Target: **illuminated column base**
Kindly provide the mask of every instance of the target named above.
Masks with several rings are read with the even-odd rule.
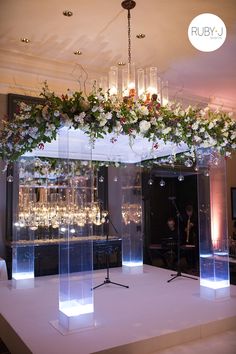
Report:
[[[72,331],[78,329],[84,329],[90,327],[94,325],[94,320],[93,315],[94,309],[93,304],[89,304],[81,305],[78,300],[74,300],[69,301],[61,302],[59,306],[59,324],[68,331]]]
[[[12,248],[12,286],[15,288],[30,288],[34,287],[34,247],[35,246],[32,245],[28,246],[16,246]]]
[[[27,289],[34,288],[35,286],[35,280],[34,278],[30,278],[18,279],[12,278],[12,288],[17,289]]]
[[[60,274],[59,278],[60,282],[59,295],[59,325],[63,327],[67,331],[93,326],[94,301],[92,287],[93,289],[92,252],[92,241],[81,242],[75,248],[68,243],[64,244],[60,244],[59,251],[60,249]],[[72,272],[73,269],[77,272]]]
[[[143,262],[141,261],[134,262],[130,261],[131,262],[124,262],[126,261],[122,262],[122,272],[125,273],[134,274],[138,274],[143,273]]]
[[[212,282],[208,281],[207,285],[202,286],[200,282],[200,297],[210,300],[221,300],[228,299],[230,296],[230,287],[226,285],[226,287],[225,288],[223,283],[217,284],[217,282]],[[219,288],[216,288],[218,284]]]

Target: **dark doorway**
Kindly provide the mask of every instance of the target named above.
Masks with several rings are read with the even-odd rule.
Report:
[[[176,209],[171,201],[173,197],[183,219],[181,223],[181,240],[184,233],[184,225],[185,209],[187,205],[192,205],[196,219],[197,225],[198,206],[197,193],[197,176],[194,172],[185,171],[180,174],[184,177],[182,181],[179,172],[171,171],[165,171],[156,169],[143,174],[143,197],[144,219],[144,247],[145,263],[174,269],[176,265],[176,258],[174,246],[171,249],[171,244],[167,244],[166,249],[163,245],[163,240],[169,237],[168,232],[166,227],[168,218],[174,218],[177,224]],[[198,235],[196,235],[196,241],[192,249],[185,247],[184,242],[181,242],[181,256],[183,265],[185,270],[195,274],[198,273]],[[171,255],[171,262],[165,257]],[[150,178],[153,182],[150,184]],[[199,228],[196,224],[196,230]]]

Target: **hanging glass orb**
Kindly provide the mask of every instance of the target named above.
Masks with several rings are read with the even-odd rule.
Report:
[[[205,170],[204,172],[204,176],[209,177],[209,170]]]
[[[219,165],[219,161],[218,157],[214,157],[212,161],[213,165],[218,166]]]
[[[203,158],[203,156],[201,151],[198,151],[197,154],[197,158],[200,162]]]
[[[162,178],[160,182],[161,183],[159,183],[161,187],[164,187],[165,186],[165,182]]]
[[[102,176],[99,177],[99,182],[102,183],[104,182],[104,177]]]
[[[175,157],[172,155],[170,155],[167,159],[169,164],[174,164],[175,161]]]
[[[118,177],[116,175],[113,179],[114,182],[117,182],[118,181]]]
[[[181,173],[178,177],[178,179],[180,182],[184,181],[184,177]]]
[[[13,176],[11,175],[10,174],[7,178],[7,182],[12,183],[14,180]]]
[[[197,173],[199,170],[198,166],[195,166],[194,169]]]
[[[151,185],[149,186],[153,185],[153,181],[154,182],[152,178],[151,177],[148,181],[148,185]]]
[[[193,161],[192,160],[188,158],[185,162],[185,164],[184,162],[185,166],[189,168],[193,166]]]

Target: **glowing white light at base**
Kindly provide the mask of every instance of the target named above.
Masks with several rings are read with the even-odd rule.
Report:
[[[201,279],[200,281],[200,285],[206,287],[213,289],[219,289],[223,288],[231,286],[230,285],[229,280],[213,280],[205,279]]]
[[[139,261],[136,262],[134,261],[129,262],[125,261],[127,262],[122,262],[123,267],[124,266],[131,267],[136,267],[143,266],[143,262]]]
[[[88,304],[82,304],[80,303],[76,300],[72,300],[70,301],[66,301],[60,302],[59,306],[59,310],[67,316],[70,317],[77,316],[94,312],[94,307],[92,303]]]
[[[13,273],[12,275],[12,279],[19,280],[27,279],[31,279],[34,278],[34,272],[21,272],[19,273]]]

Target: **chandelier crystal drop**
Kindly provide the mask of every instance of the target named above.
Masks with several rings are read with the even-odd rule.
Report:
[[[159,183],[161,187],[164,187],[165,186],[165,182],[162,178],[160,182],[161,183]]]
[[[178,177],[178,179],[180,182],[184,181],[184,177],[181,173]]]

